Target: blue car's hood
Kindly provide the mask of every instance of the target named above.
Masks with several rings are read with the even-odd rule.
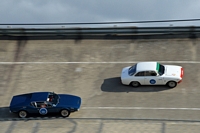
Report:
[[[68,106],[73,107],[79,109],[81,105],[81,98],[77,96],[65,94],[58,94],[60,98],[59,101],[58,106]]]

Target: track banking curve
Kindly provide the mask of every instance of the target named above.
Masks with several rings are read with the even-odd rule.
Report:
[[[35,91],[52,91],[60,93],[65,93],[79,95],[82,99],[82,105],[80,111],[70,115],[69,121],[60,119],[45,121],[46,120],[38,121],[36,118],[28,123],[34,127],[40,126],[40,128],[34,129],[36,133],[45,129],[45,125],[53,124],[58,125],[64,121],[70,123],[79,123],[80,132],[85,122],[90,125],[100,129],[102,121],[106,123],[101,130],[113,124],[112,119],[116,119],[117,123],[124,127],[129,126],[130,120],[162,120],[200,121],[200,111],[199,98],[200,92],[199,87],[200,77],[199,70],[200,72],[199,40],[183,39],[168,39],[164,40],[101,40],[82,40],[77,42],[73,40],[62,40],[26,41],[22,40],[18,41],[0,41],[0,72],[2,73],[0,83],[0,112],[1,125],[9,125],[13,128],[22,124],[20,121],[18,122],[11,121],[17,117],[8,113],[8,107],[10,100],[13,95],[18,94]],[[183,82],[175,88],[171,89],[164,86],[142,86],[138,88],[134,88],[122,85],[119,78],[121,70],[124,66],[132,65],[139,61],[158,61],[164,64],[172,64],[184,66],[184,75]],[[152,132],[157,129],[163,129],[162,123],[151,123],[152,128]],[[5,126],[5,133],[10,128]],[[63,127],[59,127],[63,130],[68,130]],[[122,118],[126,124],[120,121]],[[141,124],[136,122],[138,126]],[[4,131],[2,127],[2,133]]]

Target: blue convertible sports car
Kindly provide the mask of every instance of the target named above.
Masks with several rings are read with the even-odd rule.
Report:
[[[77,96],[66,94],[57,94],[53,92],[32,92],[34,93],[30,93],[18,95],[13,96],[13,97],[10,103],[10,112],[15,113],[17,113],[20,118],[25,118],[30,114],[39,114],[44,115],[52,113],[58,113],[63,117],[68,117],[72,111],[73,112],[78,111],[81,105],[81,98]]]

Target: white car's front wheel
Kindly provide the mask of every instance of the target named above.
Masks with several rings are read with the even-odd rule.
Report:
[[[133,87],[137,87],[141,84],[140,83],[136,81],[132,81],[131,84]]]
[[[170,81],[166,84],[171,88],[173,88],[177,86],[177,83],[174,81]]]

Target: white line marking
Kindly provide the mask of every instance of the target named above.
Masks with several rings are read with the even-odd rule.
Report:
[[[0,62],[0,64],[130,64],[128,63],[133,64],[131,63],[145,62],[143,61],[128,61],[126,62]],[[179,63],[194,64],[199,64],[200,62],[200,61],[158,61],[156,62],[163,63]]]
[[[200,108],[158,108],[144,107],[83,107],[80,109],[114,109],[129,110],[190,110],[199,111],[200,109]]]

